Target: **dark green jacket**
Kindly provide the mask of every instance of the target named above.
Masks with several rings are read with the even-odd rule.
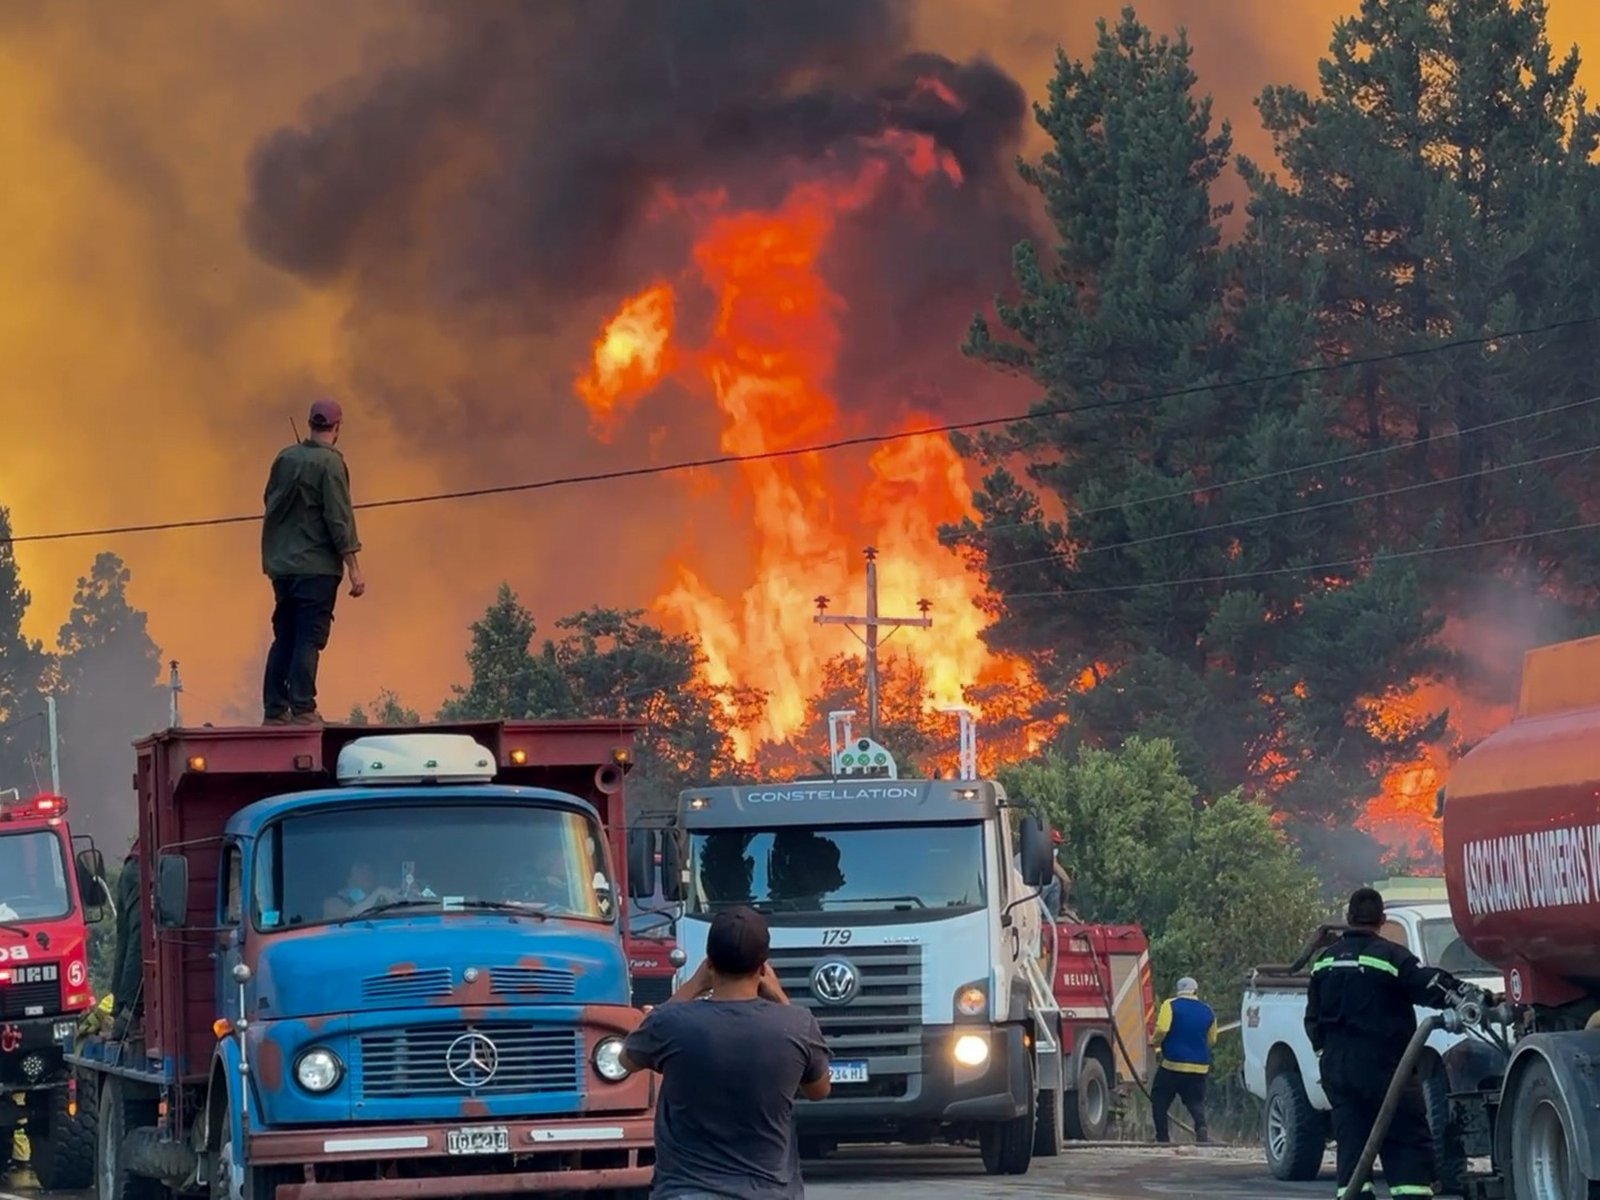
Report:
[[[344,572],[344,556],[360,551],[350,493],[348,469],[341,453],[333,447],[309,439],[281,451],[273,463],[265,490],[262,538],[262,560],[264,573],[271,577],[318,575],[341,576]]]

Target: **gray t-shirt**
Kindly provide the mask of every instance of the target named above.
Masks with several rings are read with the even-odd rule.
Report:
[[[799,1085],[821,1079],[828,1069],[829,1055],[816,1018],[804,1008],[758,999],[745,1001],[696,1000],[666,1004],[653,1010],[626,1040],[626,1053],[637,1063],[661,1072],[663,1078],[655,1123],[656,1165],[651,1195],[654,1200],[707,1193],[739,1200],[800,1200],[804,1195],[793,1128],[793,1109]]]

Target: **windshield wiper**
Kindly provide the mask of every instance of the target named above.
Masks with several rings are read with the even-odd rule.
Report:
[[[0,922],[0,928],[12,933],[23,938],[27,938],[30,934],[30,930],[19,924],[8,922]]]
[[[409,898],[392,900],[373,906],[358,913],[351,913],[330,923],[340,925],[353,921],[362,920],[387,912],[409,908],[422,907],[436,908],[442,903],[436,896],[429,898]]]
[[[822,899],[821,906],[825,907],[831,904],[845,905],[881,903],[906,904],[913,905],[918,908],[927,908],[926,904],[917,896],[909,895],[900,896],[868,897],[826,897]]]
[[[544,922],[550,919],[550,914],[534,902],[523,902],[508,900],[493,900],[473,898],[451,898],[443,905],[444,911],[468,910],[502,912],[520,916],[535,917]]]

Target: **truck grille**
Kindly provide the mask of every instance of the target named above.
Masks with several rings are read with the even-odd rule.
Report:
[[[847,946],[773,949],[770,961],[792,1002],[807,1008],[815,1015],[835,1061],[867,1061],[870,1077],[868,1084],[840,1085],[833,1094],[840,1097],[901,1096],[913,1090],[910,1082],[921,1073],[922,983],[921,945],[893,945],[855,948]],[[859,982],[855,995],[844,1005],[824,1004],[812,991],[811,973],[818,964],[833,960],[844,960],[857,971]]]
[[[59,1014],[63,1011],[59,979],[53,978],[36,982],[0,984],[0,1018],[19,1019]]]
[[[575,992],[576,978],[572,971],[561,969],[518,967],[491,967],[491,991],[501,995],[529,994],[569,996]]]
[[[360,1090],[365,1097],[565,1092],[577,1092],[580,1086],[581,1046],[577,1029],[546,1029],[528,1025],[479,1025],[451,1024],[386,1030],[363,1034],[360,1040],[362,1060]],[[493,1043],[494,1069],[482,1081],[471,1087],[472,1071],[458,1071],[470,1080],[464,1083],[451,1074],[450,1066],[465,1057],[466,1043],[460,1041],[470,1034],[481,1035]]]
[[[450,972],[446,967],[433,969],[406,971],[368,977],[362,983],[362,997],[365,1002],[396,1003],[430,999],[449,995],[452,986]]]

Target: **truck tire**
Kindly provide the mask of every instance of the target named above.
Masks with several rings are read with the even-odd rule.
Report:
[[[1428,1119],[1434,1142],[1435,1182],[1438,1191],[1450,1195],[1462,1192],[1468,1164],[1460,1129],[1450,1123],[1449,1084],[1443,1065],[1438,1063],[1423,1083]]]
[[[290,1167],[242,1167],[235,1161],[232,1140],[225,1132],[215,1171],[211,1171],[210,1200],[273,1200],[278,1187],[295,1182],[300,1175]]]
[[[982,1160],[987,1173],[991,1175],[1022,1175],[1028,1171],[1032,1156],[1037,1112],[1037,1095],[1030,1087],[1027,1111],[1022,1115],[1009,1121],[985,1124],[979,1127],[979,1141]]]
[[[1577,1121],[1557,1086],[1552,1071],[1544,1061],[1533,1061],[1517,1084],[1512,1106],[1509,1148],[1511,1188],[1508,1193],[1520,1200],[1593,1200],[1600,1195],[1600,1184],[1587,1180],[1574,1148]]]
[[[1033,1150],[1033,1157],[1050,1158],[1060,1156],[1063,1144],[1063,1091],[1059,1086],[1042,1090],[1038,1093]]]
[[[127,1094],[127,1084],[113,1076],[106,1078],[99,1095],[96,1147],[96,1164],[97,1200],[166,1200],[167,1190],[157,1179],[131,1173],[126,1167],[123,1140],[128,1129],[155,1124],[157,1115],[154,1101],[130,1098]]]
[[[69,1114],[69,1094],[66,1086],[51,1089],[35,1112],[44,1119],[36,1126],[31,1119],[28,1130],[31,1153],[31,1166],[43,1191],[85,1190],[91,1187],[96,1177],[97,1099],[90,1085],[79,1086],[77,1113]]]
[[[1283,1071],[1273,1077],[1268,1087],[1264,1107],[1264,1140],[1268,1165],[1272,1176],[1281,1181],[1313,1181],[1320,1174],[1326,1143],[1325,1122],[1309,1101],[1299,1073],[1292,1071]]]
[[[1076,1087],[1065,1094],[1064,1115],[1065,1134],[1074,1141],[1103,1141],[1109,1132],[1111,1120],[1111,1092],[1104,1065],[1096,1055],[1086,1055],[1079,1068]]]

